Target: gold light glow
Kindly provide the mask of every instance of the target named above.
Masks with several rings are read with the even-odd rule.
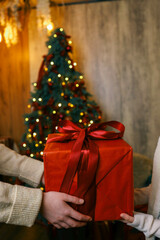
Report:
[[[18,34],[16,26],[15,26],[9,22],[8,21],[4,30],[4,36],[5,42],[8,48],[9,47],[11,46],[12,43],[13,45],[16,44],[18,41]]]
[[[49,23],[47,26],[47,29],[49,32],[53,30],[54,26],[53,23]]]
[[[2,42],[2,34],[0,32],[0,42]]]

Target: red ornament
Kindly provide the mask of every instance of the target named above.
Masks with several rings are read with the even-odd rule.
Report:
[[[26,150],[26,155],[30,155],[30,150]]]
[[[72,47],[71,49],[71,46],[67,46],[66,49],[68,52],[71,51]]]
[[[54,84],[52,82],[48,82],[48,85],[51,86]]]

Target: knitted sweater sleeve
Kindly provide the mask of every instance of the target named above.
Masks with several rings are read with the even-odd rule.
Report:
[[[132,223],[126,224],[133,227],[140,231],[142,231],[146,237],[152,237],[154,236],[160,238],[160,220],[158,219],[154,219],[154,217],[152,215],[136,212],[134,214],[134,222]]]
[[[34,187],[37,187],[39,184],[44,170],[43,163],[39,161],[28,157],[24,155],[21,155],[12,150],[11,150],[4,145],[2,144],[0,144],[0,174],[9,176],[13,176],[17,177],[21,180]]]
[[[21,186],[8,184],[9,183],[0,182],[0,222],[4,222],[6,223],[20,225],[27,226],[29,227],[33,225],[39,211],[41,205],[42,199],[42,192],[40,189],[30,188],[25,187]]]

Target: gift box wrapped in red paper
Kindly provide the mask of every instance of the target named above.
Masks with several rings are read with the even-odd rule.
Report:
[[[95,221],[112,220],[116,220],[120,219],[120,215],[123,211],[133,216],[133,174],[132,149],[122,138],[124,131],[124,125],[118,122],[114,121],[98,124],[94,124],[86,129],[81,129],[76,125],[69,121],[62,121],[59,130],[60,133],[49,134],[47,142],[44,151],[44,163],[45,185],[45,191],[58,191],[67,193],[84,199],[85,201],[83,205],[79,206],[72,206],[77,210],[92,217]],[[105,130],[108,125],[115,128],[119,131],[107,131]]]

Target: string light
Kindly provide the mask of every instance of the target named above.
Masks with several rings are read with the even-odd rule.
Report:
[[[70,39],[68,42],[71,46],[72,42]]]
[[[23,143],[23,147],[26,147],[27,146],[26,143]]]
[[[42,99],[43,98],[38,98],[38,102],[39,100],[41,103]]]
[[[65,84],[65,82],[62,82],[62,86],[66,85]]]
[[[75,66],[77,66],[77,63],[75,62],[72,64]]]
[[[46,136],[45,140],[47,141],[48,138]]]
[[[93,120],[90,120],[90,123],[93,124]]]
[[[76,87],[79,87],[79,84],[76,84]]]
[[[51,23],[47,25],[47,29],[48,31],[52,31],[53,29],[53,23]]]
[[[40,145],[37,143],[36,142],[35,147],[38,147]]]
[[[61,76],[61,74],[58,74],[59,79]]]
[[[70,79],[67,77],[65,77],[65,80],[68,81]]]
[[[27,134],[27,137],[30,138],[33,136],[31,134]]]
[[[54,65],[54,62],[52,61],[49,63],[52,65]]]
[[[72,69],[74,67],[71,65],[69,65],[69,68]]]
[[[64,95],[63,91],[61,94],[62,98]]]
[[[79,76],[80,79],[84,79],[83,78],[82,74],[81,76]]]
[[[48,71],[48,68],[46,67],[43,69],[46,71]]]
[[[68,60],[68,64],[71,64],[71,60]]]
[[[67,110],[66,113],[69,114],[70,112],[71,111]]]
[[[31,108],[31,105],[29,104],[26,106],[29,108]]]
[[[62,103],[58,103],[58,107],[61,107],[62,105]]]
[[[30,157],[34,157],[34,153],[33,155],[31,152]]]
[[[51,49],[53,47],[50,45],[48,45],[48,48]]]
[[[85,113],[81,112],[80,115],[83,116],[84,114]]]
[[[33,137],[36,137],[37,133],[35,131],[33,134]]]
[[[58,130],[58,126],[55,126],[55,129]]]
[[[33,83],[33,86],[36,87],[37,85],[37,83]]]
[[[39,122],[39,119],[36,119],[36,122]]]
[[[30,118],[25,118],[26,123],[29,119]]]
[[[80,124],[82,121],[82,119],[79,119]]]
[[[48,78],[48,82],[51,82],[53,80],[50,78]]]
[[[42,152],[41,150],[40,155],[43,156],[43,151]]]
[[[31,132],[33,130],[30,129],[27,131]]]
[[[63,28],[60,28],[61,33],[63,30]]]
[[[42,141],[39,141],[39,144],[42,144]]]
[[[40,110],[38,112],[39,115],[42,115],[43,112]]]
[[[56,110],[53,110],[53,114],[56,114]]]
[[[57,36],[57,34],[54,34],[54,38],[58,37]]]
[[[36,98],[33,98],[32,101],[35,102],[36,100]]]

